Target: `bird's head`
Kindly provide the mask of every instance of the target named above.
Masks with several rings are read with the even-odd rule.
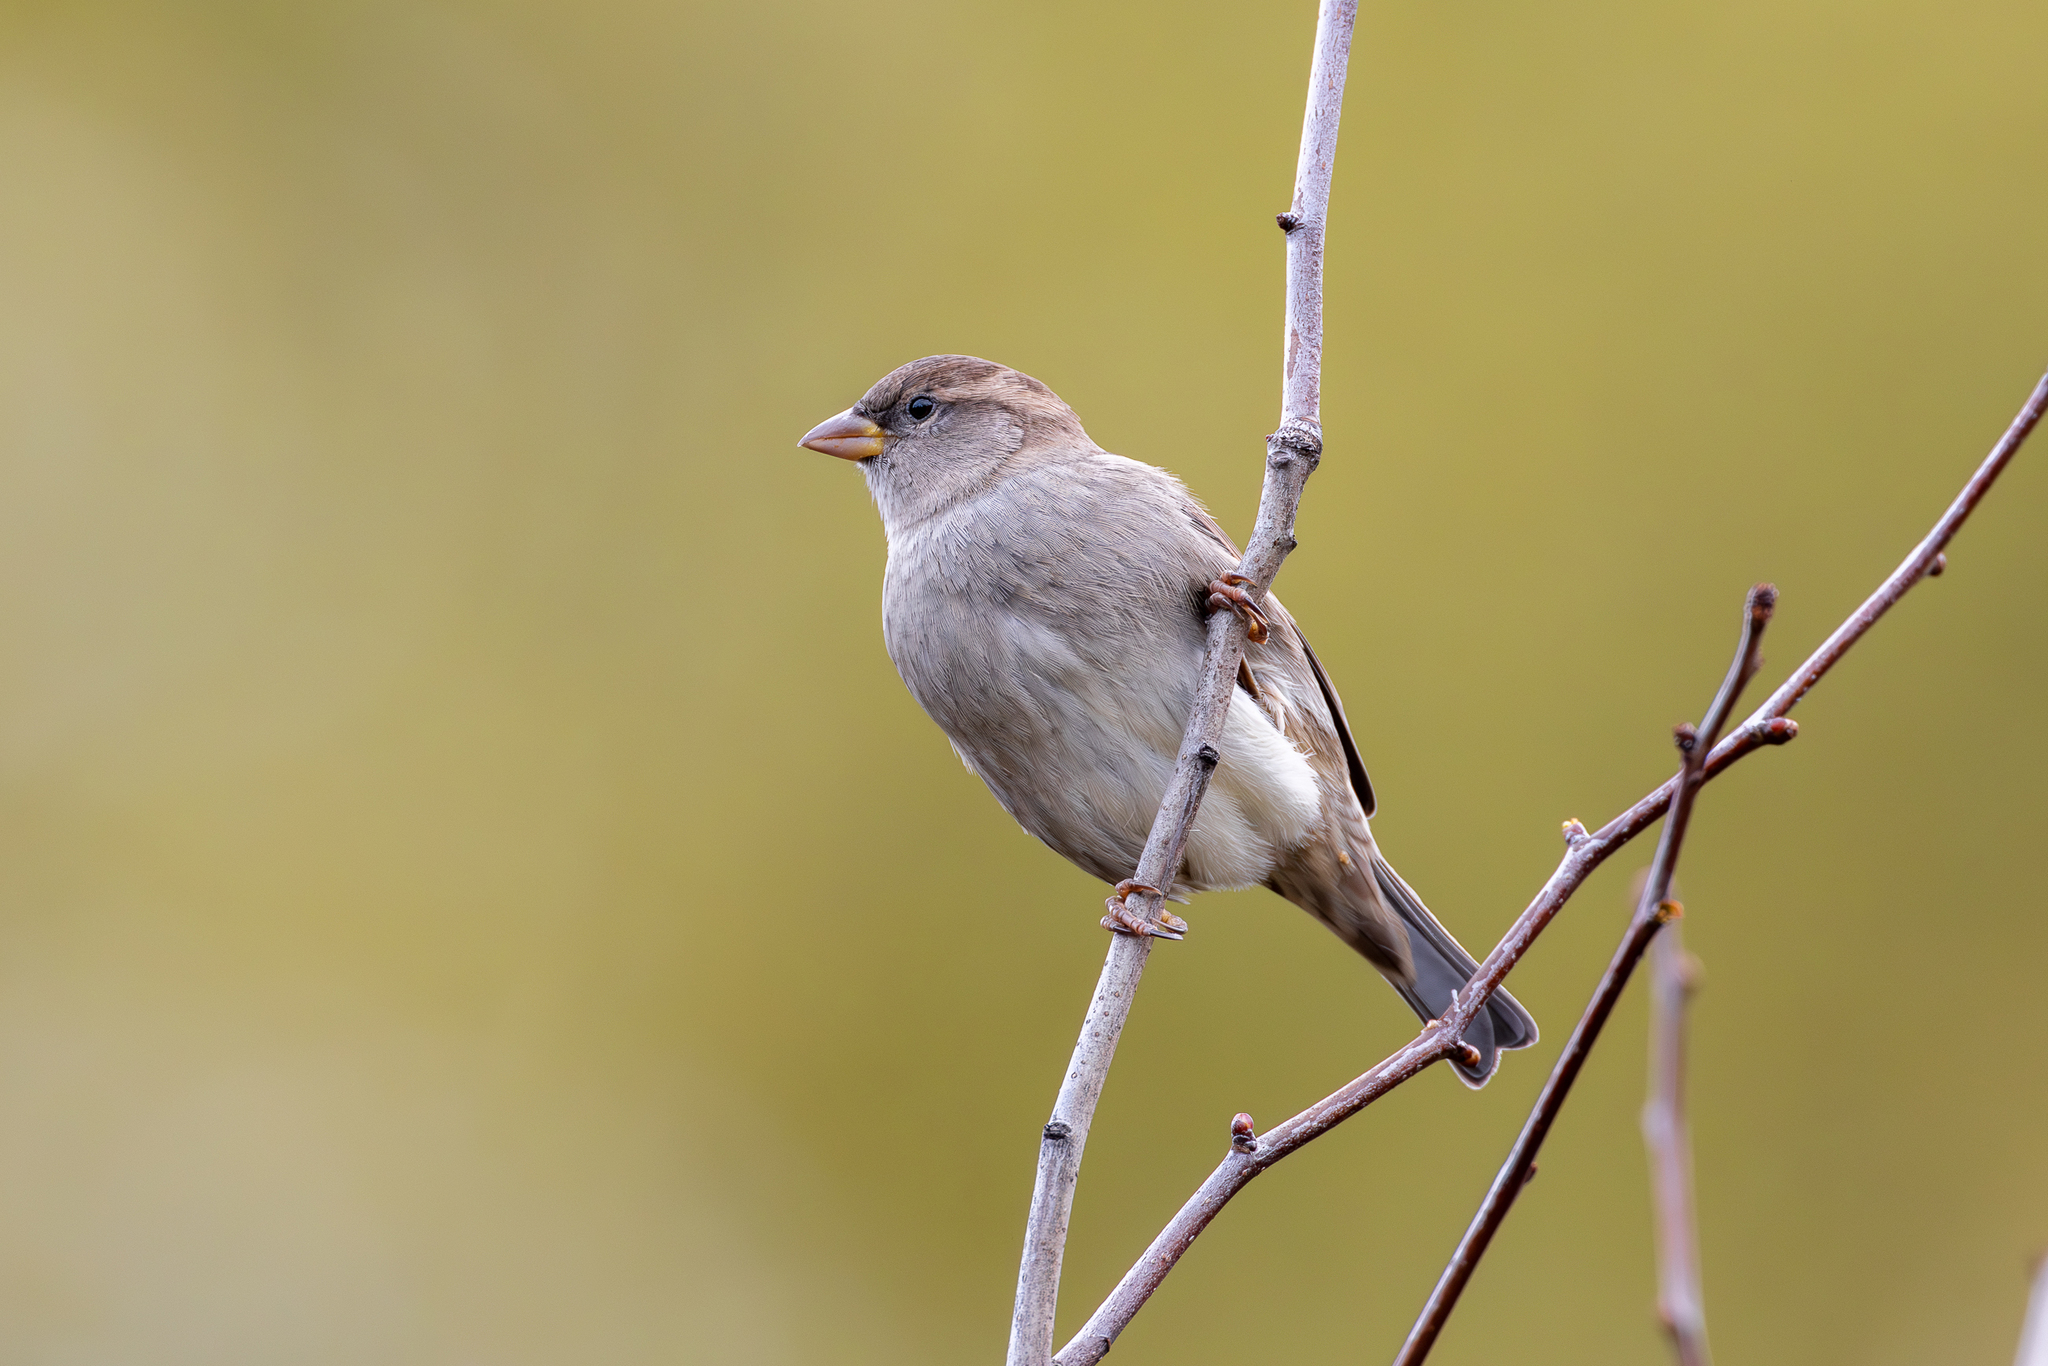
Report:
[[[889,526],[907,525],[983,489],[1028,462],[1094,448],[1073,411],[1040,381],[1006,366],[969,356],[940,355],[909,362],[878,381],[855,405],[812,429],[799,443],[806,448],[860,463]]]

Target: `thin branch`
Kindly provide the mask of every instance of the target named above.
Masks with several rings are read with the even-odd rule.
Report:
[[[1441,1018],[1425,1026],[1414,1039],[1344,1086],[1255,1140],[1250,1152],[1235,1146],[1171,1220],[1055,1360],[1057,1366],[1090,1366],[1102,1356],[1216,1214],[1254,1177],[1461,1047],[1462,1031],[1589,875],[1609,857],[1665,814],[1678,783],[1674,777],[1592,834],[1576,821],[1565,823],[1566,856]],[[1706,756],[1699,781],[1708,782],[1757,749],[1790,741],[1799,728],[1785,715],[1912,586],[1944,565],[1943,551],[2048,409],[2048,376],[2042,378],[2008,429],[1937,523],[1900,565],[1765,702]]]
[[[1648,1095],[1640,1121],[1650,1164],[1659,1275],[1658,1314],[1672,1340],[1679,1366],[1709,1366],[1696,1222],[1692,1155],[1685,1106],[1687,1012],[1698,983],[1699,964],[1683,947],[1680,923],[1672,923],[1657,937],[1651,950],[1651,1009]]]
[[[1253,603],[1262,601],[1286,556],[1295,547],[1294,522],[1303,486],[1320,461],[1322,447],[1319,404],[1322,331],[1322,267],[1325,224],[1356,0],[1324,0],[1320,6],[1293,202],[1278,221],[1286,235],[1286,310],[1281,425],[1269,439],[1259,512],[1238,572]],[[1115,934],[1049,1121],[1043,1131],[1007,1356],[1008,1366],[1045,1366],[1051,1356],[1061,1266],[1080,1163],[1096,1106],[1151,946],[1152,937]],[[1211,775],[1246,638],[1246,622],[1234,612],[1212,614],[1196,694],[1171,781],[1149,834],[1125,905],[1144,920],[1157,924]]]
[[[1728,672],[1699,729],[1681,724],[1675,737],[1683,758],[1674,796],[1642,896],[1625,935],[1557,1062],[1511,1151],[1396,1358],[1396,1366],[1415,1366],[1425,1359],[1517,1195],[1533,1174],[1536,1156],[1640,958],[1660,929],[1682,912],[1668,894],[1701,781],[1704,757],[1712,748],[1739,693],[1759,667],[1758,650],[1777,598],[1775,587],[1762,583],[1749,592],[1740,644]]]
[[[2031,1293],[2014,1366],[2048,1366],[2048,1253],[2037,1259],[2033,1272]]]

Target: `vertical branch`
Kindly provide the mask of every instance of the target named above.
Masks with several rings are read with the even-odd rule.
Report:
[[[1060,1275],[1073,1198],[1086,1139],[1111,1061],[1153,941],[1150,937],[1114,935],[1049,1121],[1044,1126],[1011,1330],[1007,1366],[1037,1366],[1050,1358]]]
[[[1760,667],[1758,647],[1776,601],[1775,587],[1760,583],[1748,595],[1739,648],[1701,726],[1680,725],[1675,734],[1683,759],[1651,870],[1631,923],[1509,1154],[1396,1359],[1396,1366],[1418,1366],[1426,1357],[1517,1195],[1532,1175],[1537,1154],[1636,965],[1659,930],[1683,911],[1668,895],[1707,758],[1741,690]]]
[[[1321,0],[1293,197],[1289,210],[1276,219],[1287,235],[1287,271],[1282,400],[1283,432],[1289,423],[1305,424],[1320,446],[1320,383],[1323,325],[1322,290],[1326,223],[1344,86],[1356,12],[1356,0]]]
[[[1711,1366],[1707,1344],[1696,1225],[1693,1168],[1685,1104],[1687,1009],[1698,982],[1699,964],[1683,948],[1680,925],[1673,922],[1654,940],[1651,952],[1651,1008],[1648,1097],[1640,1120],[1650,1163],[1659,1277],[1658,1314],[1672,1340],[1679,1366]]]
[[[1291,209],[1277,220],[1287,235],[1286,323],[1281,425],[1267,440],[1267,462],[1258,515],[1238,571],[1253,602],[1262,601],[1287,554],[1295,547],[1294,522],[1303,486],[1319,462],[1322,448],[1319,403],[1322,325],[1322,265],[1329,193],[1356,0],[1321,0],[1300,154]],[[1047,1366],[1051,1359],[1061,1266],[1078,1174],[1093,1115],[1151,946],[1152,936],[1115,934],[1049,1121],[1043,1129],[1007,1356],[1007,1366]],[[1149,835],[1124,906],[1151,925],[1158,927],[1192,824],[1219,756],[1218,747],[1246,637],[1246,622],[1236,613],[1218,612],[1211,616],[1197,691],[1171,781]]]

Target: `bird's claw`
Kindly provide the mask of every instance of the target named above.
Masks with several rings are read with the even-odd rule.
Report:
[[[1269,635],[1268,619],[1241,586],[1251,581],[1243,575],[1231,572],[1219,576],[1208,584],[1207,608],[1211,611],[1230,610],[1238,614],[1246,623],[1248,639],[1254,643],[1264,643]]]
[[[1164,901],[1164,893],[1157,888],[1128,879],[1118,883],[1114,889],[1117,900],[1123,904],[1133,892],[1161,897],[1157,920],[1153,922],[1156,932],[1162,929],[1171,933],[1171,937],[1177,938],[1187,933],[1188,925],[1184,920],[1167,910]]]
[[[1178,941],[1183,938],[1188,928],[1185,921],[1161,907],[1157,921],[1144,918],[1128,906],[1127,897],[1134,892],[1160,896],[1159,889],[1130,880],[1116,884],[1115,894],[1104,902],[1108,913],[1101,921],[1102,927],[1113,932],[1139,937],[1154,937]]]

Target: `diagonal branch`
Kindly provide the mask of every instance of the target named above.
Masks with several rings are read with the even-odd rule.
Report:
[[[1700,976],[1698,961],[1684,951],[1680,924],[1674,923],[1655,939],[1651,952],[1650,1082],[1641,1124],[1651,1169],[1651,1188],[1656,1217],[1659,1318],[1670,1335],[1679,1366],[1711,1366],[1707,1343],[1696,1222],[1692,1157],[1685,1105],[1687,1010]]]
[[[1321,0],[1293,201],[1278,221],[1286,236],[1286,312],[1281,425],[1269,440],[1259,513],[1238,571],[1253,602],[1261,602],[1286,555],[1295,547],[1294,520],[1303,486],[1319,462],[1322,448],[1319,406],[1322,333],[1322,268],[1325,224],[1356,0]],[[1096,1107],[1153,938],[1116,934],[1112,941],[1050,1119],[1044,1128],[1021,1265],[1007,1359],[1008,1366],[1045,1366],[1051,1357],[1060,1271],[1081,1159]],[[1212,614],[1196,697],[1169,785],[1144,848],[1125,907],[1148,922],[1158,922],[1202,798],[1219,757],[1217,748],[1246,638],[1246,622],[1234,612]]]
[[[1536,1156],[1639,960],[1661,928],[1683,912],[1670,897],[1670,887],[1701,781],[1704,759],[1713,746],[1738,695],[1759,666],[1758,650],[1777,598],[1775,587],[1761,583],[1749,592],[1741,639],[1730,669],[1699,728],[1681,724],[1675,736],[1683,757],[1672,802],[1640,901],[1622,941],[1545,1084],[1523,1128],[1396,1359],[1396,1366],[1415,1366],[1424,1360],[1520,1191],[1533,1174]]]
[[[1103,1355],[1217,1213],[1255,1176],[1459,1048],[1462,1031],[1582,883],[1606,858],[1664,816],[1678,782],[1674,777],[1592,834],[1575,820],[1565,824],[1567,855],[1440,1020],[1424,1027],[1414,1039],[1351,1082],[1258,1138],[1243,1137],[1183,1206],[1056,1359],[1056,1366],[1089,1366]],[[1706,755],[1699,781],[1710,781],[1752,751],[1789,741],[1798,731],[1786,714],[1910,588],[1945,565],[1944,550],[2048,409],[2048,376],[2042,377],[2001,439],[1932,529],[1898,567],[1757,710]]]

